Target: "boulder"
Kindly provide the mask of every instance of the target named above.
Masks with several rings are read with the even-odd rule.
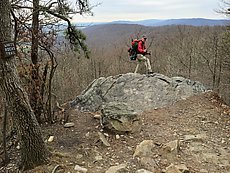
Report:
[[[161,74],[156,73],[152,75],[136,74],[132,73],[128,73],[115,76],[103,77],[96,79],[74,100],[70,102],[70,105],[82,111],[88,111],[95,112],[100,110],[104,104],[112,102],[122,102],[128,105],[133,107],[137,112],[150,109],[162,107],[167,105],[172,104],[178,100],[185,99],[190,96],[206,91],[206,89],[200,82],[194,81],[181,77],[174,77],[170,78]]]
[[[119,132],[135,132],[139,130],[140,128],[140,120],[138,117],[138,113],[134,111],[134,109],[125,103],[117,102],[111,102],[107,104],[106,104],[102,110],[101,109],[102,114],[101,118],[101,122],[104,128],[105,128]]]

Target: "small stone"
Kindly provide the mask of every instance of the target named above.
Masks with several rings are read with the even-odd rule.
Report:
[[[186,165],[182,164],[174,166],[180,171],[183,173],[189,173],[190,172]]]
[[[120,136],[118,135],[116,135],[116,139],[120,139]]]
[[[67,128],[74,127],[75,124],[73,123],[65,123],[64,126],[64,128]]]
[[[139,160],[140,163],[142,167],[150,171],[155,172],[156,172],[156,169],[155,168],[157,167],[156,162],[151,156],[149,157],[141,157]]]
[[[133,150],[132,147],[128,147],[128,150],[132,151]]]
[[[84,156],[81,154],[77,154],[76,157],[76,159],[80,159]]]
[[[108,169],[105,173],[118,173],[118,171],[123,169],[126,168],[126,164],[121,164],[117,166],[113,166]]]
[[[54,136],[50,136],[48,140],[48,142],[53,142],[54,138]]]
[[[95,117],[93,118],[97,119],[101,119],[101,115],[99,114],[97,114],[93,116]]]
[[[208,170],[204,169],[202,169],[201,168],[200,173],[208,173]]]
[[[133,153],[133,157],[139,156],[141,157],[145,156],[149,156],[153,154],[152,151],[152,150],[154,147],[155,146],[153,141],[151,140],[145,140],[143,141],[137,146],[134,154]]]
[[[103,157],[99,155],[97,156],[95,156],[95,160],[98,161],[103,160]]]
[[[178,155],[180,144],[179,140],[176,140],[169,142],[163,145],[161,149],[159,150],[159,154],[169,161],[169,162],[173,162],[174,158],[178,156]]]
[[[185,141],[191,141],[202,142],[207,138],[206,134],[199,134],[195,135],[185,135],[184,138]]]
[[[108,137],[109,137],[109,134],[108,133],[104,133],[105,136]]]
[[[102,141],[105,146],[109,147],[110,145],[106,138],[105,138],[104,134],[103,134],[100,132],[98,132],[99,137],[101,141]]]
[[[164,147],[169,149],[170,151],[171,152],[176,151],[174,152],[178,153],[180,145],[180,144],[179,140],[176,140],[172,141],[168,143],[166,143],[163,147],[164,149]]]
[[[72,166],[75,164],[71,162],[70,161],[69,165]]]
[[[87,169],[82,167],[78,165],[75,165],[74,170],[84,173],[86,173],[88,170]]]
[[[153,172],[143,169],[139,169],[141,170],[137,170],[136,173],[153,173]]]
[[[88,137],[90,136],[90,133],[88,131],[85,136]]]
[[[181,173],[181,171],[173,164],[172,164],[166,168],[165,173]]]

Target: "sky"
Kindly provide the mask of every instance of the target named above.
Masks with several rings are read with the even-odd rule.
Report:
[[[101,4],[91,9],[94,14],[93,16],[86,15],[82,16],[76,15],[73,19],[74,22],[108,22],[120,20],[126,20],[133,21],[149,19],[168,19],[191,18],[197,18],[220,19],[224,19],[225,16],[215,12],[220,9],[223,4],[220,0],[89,0],[90,5],[94,6],[100,3]]]

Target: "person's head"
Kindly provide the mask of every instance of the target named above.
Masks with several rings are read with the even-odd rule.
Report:
[[[144,42],[148,39],[147,38],[144,34],[142,37],[142,41]]]

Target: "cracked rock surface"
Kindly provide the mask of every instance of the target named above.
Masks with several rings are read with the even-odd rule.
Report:
[[[94,112],[102,109],[105,104],[112,102],[123,102],[132,107],[133,107],[134,111],[140,111],[147,110],[155,108],[163,107],[175,103],[176,101],[188,98],[190,96],[206,91],[204,85],[199,82],[186,79],[182,77],[174,77],[170,78],[161,74],[156,73],[149,75],[138,74],[130,73],[115,76],[101,77],[95,80],[74,100],[70,103],[72,107],[76,107],[82,111],[89,111]]]

